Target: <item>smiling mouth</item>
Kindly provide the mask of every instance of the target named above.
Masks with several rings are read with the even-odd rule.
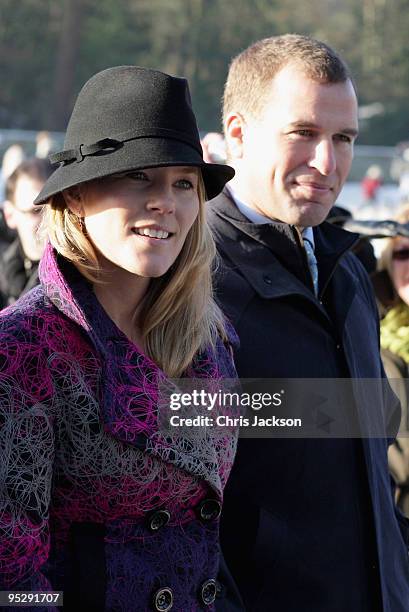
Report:
[[[333,189],[332,187],[328,185],[311,182],[293,181],[296,186],[313,189],[317,190],[328,191],[332,191]]]
[[[136,234],[144,237],[153,238],[159,240],[165,240],[171,238],[173,235],[173,233],[163,230],[158,230],[147,228],[133,228],[132,231]]]

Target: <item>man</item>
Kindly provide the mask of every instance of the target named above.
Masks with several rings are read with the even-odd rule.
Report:
[[[38,230],[41,219],[41,208],[34,207],[33,201],[41,190],[52,169],[48,161],[41,159],[34,158],[22,162],[7,179],[5,189],[4,216],[7,226],[17,234],[15,239],[3,253],[0,262],[0,287],[2,306],[7,306],[38,283],[38,264],[44,249],[44,239],[38,235]]]
[[[230,163],[237,172],[228,189],[210,204],[210,221],[223,263],[216,279],[220,302],[241,337],[235,356],[240,378],[380,378],[384,375],[379,356],[377,312],[368,278],[359,261],[349,252],[358,237],[324,221],[349,174],[358,129],[356,92],[348,69],[336,53],[324,44],[304,36],[286,35],[258,41],[235,58],[231,65],[224,93],[224,127]],[[223,554],[249,611],[295,612],[407,612],[409,608],[409,571],[406,521],[395,509],[388,475],[386,438],[357,437],[356,432],[349,437],[334,439],[240,439],[235,465],[226,489],[221,533]],[[384,415],[366,401],[354,403],[351,419],[357,420],[363,433],[382,418],[398,419],[395,398],[383,404]],[[348,425],[349,404],[341,416]]]

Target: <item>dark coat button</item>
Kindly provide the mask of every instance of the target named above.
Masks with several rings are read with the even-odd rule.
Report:
[[[165,587],[158,590],[155,594],[153,599],[154,609],[159,612],[168,612],[173,606],[173,591],[169,587]]]
[[[222,508],[221,504],[218,500],[214,499],[206,499],[201,501],[198,507],[199,515],[202,520],[208,522],[213,521],[219,518],[221,513],[221,508]]]
[[[156,531],[167,525],[170,519],[170,513],[166,510],[158,510],[152,513],[149,517],[149,527],[151,531]]]
[[[207,606],[212,605],[215,601],[216,597],[217,589],[216,581],[213,579],[209,579],[204,582],[201,587],[201,593],[200,591],[201,599],[202,603]]]
[[[271,277],[266,274],[264,276],[263,274],[263,279],[266,284],[270,285],[272,284],[272,280]]]

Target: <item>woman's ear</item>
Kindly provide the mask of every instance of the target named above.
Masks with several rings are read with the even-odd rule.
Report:
[[[62,195],[66,204],[70,211],[74,213],[77,216],[81,218],[84,216],[84,211],[82,201],[82,195],[78,185],[77,185],[63,191]]]

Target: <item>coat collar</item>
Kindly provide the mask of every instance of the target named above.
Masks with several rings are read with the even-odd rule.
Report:
[[[199,477],[205,478],[219,493],[222,489],[220,472],[228,473],[229,468],[221,469],[218,444],[203,438],[203,432],[198,435],[201,439],[195,440],[160,433],[158,419],[159,387],[175,388],[162,370],[118,329],[99,303],[90,285],[72,264],[62,257],[48,244],[40,264],[40,280],[45,294],[58,310],[78,325],[86,334],[100,359],[101,367],[98,398],[102,423],[106,431],[121,441],[158,456]],[[218,362],[211,351],[198,356],[189,373],[189,377],[221,379]],[[232,461],[233,447],[229,457],[225,456],[226,463]],[[229,445],[224,441],[225,452]]]
[[[254,290],[262,297],[268,299],[296,293],[301,294],[311,300],[316,301],[309,287],[308,267],[298,234],[294,227],[274,220],[269,224],[254,224],[247,220],[236,207],[228,192],[224,192],[209,203],[209,221],[219,247],[240,270]],[[320,291],[319,298],[323,296],[334,271],[343,256],[359,239],[359,235],[347,232],[329,223],[325,222],[314,229],[315,250],[318,262]],[[251,250],[251,262],[248,256]],[[287,273],[283,275],[283,267]]]

